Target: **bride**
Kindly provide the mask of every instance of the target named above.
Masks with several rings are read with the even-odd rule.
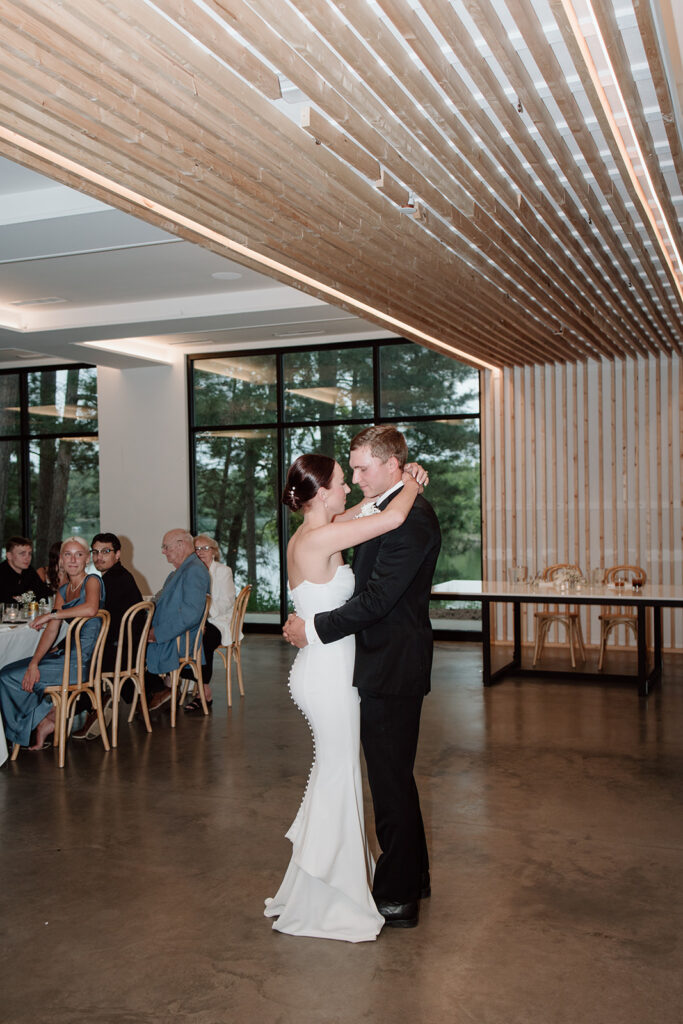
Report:
[[[286,836],[292,843],[292,857],[277,894],[266,902],[265,916],[277,918],[272,928],[286,933],[359,942],[375,939],[385,921],[373,902],[370,888],[374,867],[365,836],[360,760],[359,695],[352,685],[356,637],[349,636],[330,644],[313,643],[299,651],[290,674],[290,694],[308,721],[314,742],[314,761],[300,808]],[[292,511],[303,511],[303,521],[289,542],[287,556],[290,592],[298,614],[304,618],[338,607],[354,594],[354,571],[343,562],[342,551],[400,527],[422,488],[408,470],[403,473],[403,489],[383,512],[371,504],[344,509],[349,491],[341,467],[330,457],[313,453],[298,457],[289,470],[282,500]],[[426,473],[413,463],[410,468],[425,480]]]

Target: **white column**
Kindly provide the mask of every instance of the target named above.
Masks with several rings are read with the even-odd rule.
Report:
[[[180,354],[174,364],[123,370],[98,367],[98,407],[100,450],[100,509],[101,531],[117,533],[122,542],[122,561],[134,574],[143,594],[154,593],[159,589],[171,568],[160,551],[161,537],[167,530],[178,527],[190,528],[188,428],[185,360]]]

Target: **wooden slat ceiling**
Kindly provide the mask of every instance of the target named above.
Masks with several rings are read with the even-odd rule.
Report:
[[[0,153],[424,344],[494,366],[681,352],[683,332],[681,214],[682,146],[650,3],[593,0],[593,8],[632,124],[633,138],[627,137],[617,99],[586,1],[582,0],[345,0],[48,0],[5,0],[0,9]],[[657,196],[655,205],[642,188],[647,175]],[[627,140],[620,146],[614,122]]]

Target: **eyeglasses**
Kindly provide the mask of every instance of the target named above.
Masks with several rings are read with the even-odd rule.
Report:
[[[91,553],[93,556],[102,555],[107,555],[115,549],[111,548],[93,549],[95,548],[91,549]]]
[[[206,551],[212,551],[213,549],[211,545],[204,545],[202,546],[195,546],[195,552]]]

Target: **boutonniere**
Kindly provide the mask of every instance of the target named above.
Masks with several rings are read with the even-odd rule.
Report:
[[[364,504],[354,518],[360,518],[382,512],[376,505],[374,501],[371,501]]]

